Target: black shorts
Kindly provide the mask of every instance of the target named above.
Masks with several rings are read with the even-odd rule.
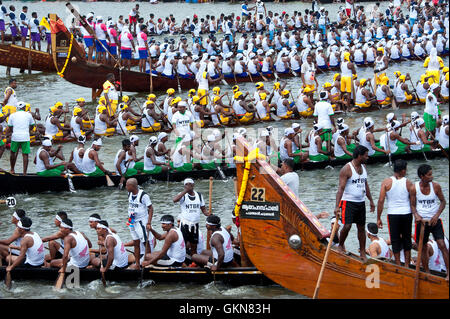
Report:
[[[39,265],[35,266],[31,265],[27,263],[25,263],[25,259],[24,259],[21,264],[20,264],[16,267],[21,268],[26,268],[30,269],[31,267],[31,269],[36,268],[42,268],[42,267],[44,264]]]
[[[189,242],[193,244],[197,244],[198,243],[199,229],[199,225],[197,222],[197,224],[190,226],[186,224],[182,224],[180,229],[183,235],[184,240],[185,242]]]
[[[220,267],[221,268],[231,267],[233,264],[233,260],[230,260],[232,261],[226,263],[224,262],[223,261]],[[208,260],[211,263],[213,263],[212,256],[210,256]],[[217,259],[214,259],[214,262],[217,263]]]
[[[341,221],[345,225],[356,223],[358,225],[364,226],[366,222],[366,211],[365,202],[353,202],[349,201],[341,200],[339,207],[341,208],[342,214]]]
[[[399,253],[403,249],[406,251],[410,251],[412,246],[411,240],[412,224],[413,217],[412,214],[397,215],[387,214],[388,229],[392,246],[392,251],[395,253]]]
[[[435,241],[442,239],[442,241],[445,237],[443,226],[441,219],[439,219],[435,225],[431,226],[428,224],[425,226],[424,233],[423,243],[425,244],[428,242],[430,233],[432,234]],[[415,227],[414,239],[416,243],[419,243],[420,238],[420,234],[422,223],[417,223],[416,222]]]
[[[156,265],[158,266],[171,267],[181,267],[183,263],[181,263],[171,259],[170,258],[169,256],[165,255],[160,259],[158,260]]]
[[[112,270],[117,270],[126,269],[128,267],[128,263],[126,266],[122,267],[114,267],[114,269],[109,269]],[[102,261],[103,268],[104,266],[105,268],[108,260],[106,259],[108,258],[104,258]]]

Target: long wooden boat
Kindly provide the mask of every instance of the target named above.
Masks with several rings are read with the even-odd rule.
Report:
[[[48,72],[55,72],[56,70],[52,57],[49,53],[41,51],[30,49],[19,45],[7,44],[0,44],[0,65],[9,67],[16,68],[23,70],[28,70],[29,67],[28,62],[29,56],[31,56],[31,70],[37,71]]]
[[[67,176],[63,175],[56,177],[41,177],[34,174],[25,175],[17,174],[12,175],[6,172],[0,172],[0,196],[24,193],[32,194],[51,191],[54,192],[64,192],[70,190]],[[139,185],[148,182],[155,183],[158,181],[180,182],[187,178],[192,178],[196,180],[213,178],[218,179],[228,178],[236,176],[236,167],[221,166],[222,176],[218,169],[209,170],[201,169],[195,169],[190,172],[168,172],[156,174],[139,174],[132,176],[138,179]],[[73,174],[71,179],[75,190],[87,190],[106,186],[106,177],[89,177],[77,174]],[[323,169],[327,167],[337,167],[346,164],[349,160],[333,160],[317,162],[296,163],[295,170],[308,170]],[[401,159],[410,160],[417,159],[419,160],[424,159],[424,154],[420,152],[418,153],[391,155],[391,160]],[[370,157],[367,164],[386,163],[390,161],[388,156],[380,156]],[[429,159],[440,158],[444,156],[441,150],[425,152],[425,156]],[[119,176],[114,175],[110,177],[117,187],[120,180]]]
[[[312,297],[315,289],[327,246],[327,239],[331,232],[325,228],[308,208],[288,187],[266,162],[249,150],[249,146],[244,139],[238,138],[238,152],[244,161],[237,164],[237,181],[241,203],[238,216],[241,230],[241,252],[244,250],[251,263],[269,278],[286,288],[305,296]],[[376,259],[369,258],[364,264],[356,255],[347,255],[331,249],[320,286],[318,298],[351,299],[405,299],[412,298],[415,284],[415,270]],[[435,299],[449,299],[449,284],[443,276],[420,272],[418,279],[418,298]]]
[[[206,284],[215,281],[222,282],[226,284],[234,286],[251,285],[271,285],[275,284],[254,267],[239,267],[217,270],[214,275],[209,271],[204,268],[179,268],[169,267],[165,268],[161,267],[152,268],[144,268],[143,277],[144,280],[153,280],[156,284],[161,283],[187,283]],[[58,276],[58,268],[22,268],[18,267],[11,271],[11,276],[13,281],[20,280],[35,280],[50,281],[54,282]],[[127,282],[134,281],[138,283],[141,277],[141,270],[136,270],[125,269],[123,270],[114,270],[105,272],[105,278],[108,281],[121,282]],[[101,279],[101,275],[98,269],[80,269],[80,281],[83,282]],[[0,268],[0,280],[4,279],[6,272],[6,265]]]

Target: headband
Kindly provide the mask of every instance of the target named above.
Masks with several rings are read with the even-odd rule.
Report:
[[[60,227],[66,228],[69,229],[73,229],[73,227],[68,225],[63,222],[61,222]]]
[[[25,227],[23,226],[21,221],[19,219],[18,225],[17,223],[17,227],[18,227],[25,230],[30,230],[30,227]]]
[[[378,235],[371,232],[370,231],[368,228],[367,224],[366,226],[366,230],[368,234],[374,236],[378,236]]]
[[[163,220],[159,222],[162,224],[174,224],[174,222],[167,220]]]
[[[206,221],[206,225],[215,226],[220,226],[220,223],[213,223]]]
[[[18,216],[16,212],[14,212],[12,216],[13,217],[19,221],[20,221],[20,217]]]
[[[62,220],[60,216],[58,215],[56,215],[55,218],[57,220],[60,222],[62,222]]]
[[[93,217],[89,217],[89,220],[87,221],[92,222],[96,222],[100,221],[100,219]]]

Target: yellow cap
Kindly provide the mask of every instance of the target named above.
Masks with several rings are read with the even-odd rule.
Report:
[[[147,97],[148,101],[150,99],[152,99],[156,98],[156,95],[152,93],[153,94],[149,94]]]
[[[127,95],[123,95],[125,96],[122,96],[122,101],[124,102],[128,102],[129,101],[129,97]]]
[[[104,113],[102,112],[106,110],[106,107],[105,106],[101,106],[98,108],[98,112],[100,113]]]
[[[448,71],[445,75],[445,80],[448,81],[449,81],[449,75]]]
[[[173,88],[170,88],[165,92],[169,95],[171,95],[175,93],[175,90]]]
[[[219,94],[220,92],[220,87],[214,87],[212,91],[213,91],[214,94]]]
[[[192,96],[195,94],[196,94],[196,90],[194,89],[190,89],[189,92],[190,93],[187,95]]]
[[[350,59],[350,52],[345,52],[344,55],[343,54],[345,60],[349,61]]]
[[[380,78],[380,82],[385,85],[389,83],[389,78],[386,76],[384,76]]]
[[[406,75],[401,75],[400,77],[399,75],[399,80],[403,82],[407,81],[406,80]]]
[[[353,80],[357,79],[358,75],[357,74],[353,74],[352,77]]]
[[[28,103],[26,103],[25,107],[25,111],[28,111],[26,112],[30,111],[31,107],[32,106]]]
[[[173,105],[181,101],[181,97],[177,97],[173,99],[172,98],[171,105]]]
[[[147,105],[154,104],[154,101],[152,100],[148,100],[144,103]]]
[[[217,96],[217,95],[213,97],[213,102],[216,103],[220,98],[220,96]]]
[[[85,99],[81,97],[77,99],[76,98],[76,102],[85,102]]]
[[[124,103],[120,103],[119,106],[120,109],[123,110],[129,107],[128,106],[128,105]]]
[[[236,93],[235,91],[234,98],[236,99],[240,97],[241,95],[242,97],[242,92],[238,91]]]
[[[196,95],[193,97],[193,102],[196,103],[200,100],[200,97]]]
[[[284,96],[291,94],[290,93],[290,91],[288,90],[284,90],[280,93]]]
[[[378,51],[384,53],[384,48],[382,47],[378,47],[377,49],[377,53]]]
[[[305,87],[303,90],[304,93],[312,92],[313,90],[313,88],[309,87]]]
[[[73,115],[75,116],[79,114],[81,111],[82,113],[82,109],[77,107],[75,107],[73,111]]]
[[[261,100],[265,100],[267,96],[268,95],[264,92],[261,92],[259,95]]]
[[[238,90],[239,92],[239,87],[240,86],[236,85],[232,87],[233,92],[236,93]]]
[[[54,106],[50,108],[51,113],[55,113],[58,109],[58,107]]]
[[[444,67],[442,71],[444,72],[442,73],[448,73],[449,71],[449,67]]]
[[[333,81],[336,81],[337,77],[341,76],[340,75],[340,73],[335,73],[335,75],[333,77]]]
[[[365,84],[367,80],[363,78],[361,79],[360,80],[360,85],[363,86]]]
[[[275,89],[279,89],[281,85],[280,82],[275,82],[273,88]]]
[[[400,77],[401,73],[400,71],[395,71],[394,74],[397,78]]]
[[[255,84],[256,88],[259,88],[257,89],[264,87],[264,83],[262,82],[258,82]]]
[[[323,88],[328,88],[332,86],[332,84],[328,82],[326,82],[323,84]]]
[[[63,106],[63,103],[61,102],[56,102],[54,106],[54,107],[58,108]]]

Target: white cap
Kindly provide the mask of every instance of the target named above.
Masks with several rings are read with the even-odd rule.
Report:
[[[233,133],[232,139],[235,140],[240,136],[238,133]]]
[[[96,19],[98,21],[102,21],[103,20],[102,16],[97,16]]]
[[[190,178],[186,178],[184,181],[184,185],[189,184],[187,183],[194,184],[194,180]]]
[[[178,105],[178,106],[182,106],[187,107],[187,103],[183,100],[179,102]]]
[[[393,119],[395,115],[395,114],[391,112],[392,113],[388,113],[386,116],[386,118],[387,122],[391,122]]]
[[[339,128],[339,131],[340,133],[345,131],[349,129],[349,126],[346,124],[341,124]]]
[[[155,136],[151,136],[149,139],[149,144],[151,144],[149,145],[154,144],[158,142],[158,138]]]
[[[440,86],[438,85],[440,84],[434,83],[430,86],[429,91],[434,91],[434,90]]]
[[[262,137],[266,137],[270,135],[269,131],[266,130],[268,129],[265,129],[261,131],[260,136]]]
[[[418,127],[419,127],[425,123],[423,118],[419,118],[421,117],[417,118],[414,122],[417,128]]]
[[[240,135],[244,135],[248,132],[247,131],[246,129],[241,127],[242,128],[239,128],[237,133]]]
[[[418,112],[414,111],[411,113],[411,119],[414,120],[418,118],[419,116]]]
[[[449,122],[449,115],[444,115],[442,120],[444,124],[448,124]]]
[[[396,129],[399,127],[400,127],[401,123],[399,121],[395,120],[394,119],[391,123],[391,128],[395,130]]]
[[[42,143],[42,145],[47,147],[52,146],[52,143],[50,139],[44,139]]]
[[[216,139],[214,134],[211,134],[207,136],[207,140],[208,142],[212,142],[216,140],[214,139]]]
[[[26,107],[26,103],[22,101],[20,101],[19,103],[18,101],[17,108],[21,109]]]
[[[166,138],[167,134],[168,133],[163,132],[159,133],[158,138],[157,136],[158,141],[161,141],[165,136]]]
[[[293,123],[291,127],[293,129],[299,128],[300,126],[300,124],[298,123]]]
[[[94,141],[92,144],[93,145],[102,146],[102,141],[100,137],[99,139],[95,140]]]
[[[373,126],[374,124],[374,122],[372,118],[370,117],[366,117],[364,120],[364,125],[366,129],[367,129]]]
[[[317,125],[316,123],[313,127],[316,132],[322,129],[323,128],[322,125],[317,123]]]
[[[139,140],[139,137],[137,135],[134,135],[130,136],[130,142],[132,142],[132,143]]]
[[[286,128],[284,132],[284,135],[287,136],[291,134],[295,134],[295,133],[294,129],[290,127],[291,128]]]

